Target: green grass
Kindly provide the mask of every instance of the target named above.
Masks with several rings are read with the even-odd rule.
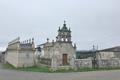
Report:
[[[16,68],[9,64],[5,64],[2,66],[6,69],[10,69],[15,70],[25,71],[38,72],[49,72],[49,67],[44,66],[43,68],[43,66],[39,67],[36,66],[23,68]]]
[[[120,68],[80,68],[76,70],[78,71],[76,72],[82,72],[95,71],[102,71],[115,70],[120,70]]]
[[[7,64],[3,64],[3,68],[8,69],[15,69],[11,64],[5,63]]]
[[[71,72],[75,72],[75,70],[70,68],[71,69],[59,69],[54,72],[61,73],[66,73]]]
[[[82,68],[76,69],[78,70],[72,69],[71,68],[67,70],[65,69],[59,69],[56,71],[54,71],[59,73],[60,72],[64,73],[69,72],[83,72],[96,71],[102,71],[115,70],[120,70],[120,68]]]
[[[5,64],[3,65],[5,69],[9,69],[22,71],[26,71],[37,72],[41,72],[54,73],[60,73],[58,72],[62,73],[75,72],[82,72],[95,71],[102,71],[115,70],[120,70],[120,66],[119,68],[78,68],[77,70],[69,68],[65,69],[67,68],[59,68],[58,70],[54,71],[49,67],[44,66],[38,67],[36,66],[24,68],[15,68],[11,65],[9,64]]]
[[[49,67],[41,67],[33,66],[33,67],[21,68],[17,68],[17,70],[23,71],[27,71],[40,72],[49,72]]]

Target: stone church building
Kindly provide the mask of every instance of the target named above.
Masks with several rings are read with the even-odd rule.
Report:
[[[55,41],[49,42],[49,40],[47,37],[47,42],[38,46],[39,47],[35,48],[34,39],[30,39],[22,42],[21,43],[20,38],[15,39],[8,43],[8,48],[7,46],[5,57],[5,61],[10,64],[17,68],[20,67],[28,67],[33,66],[38,64],[42,62],[44,65],[44,63],[50,66],[54,69],[59,67],[62,66],[68,66],[73,67],[74,65],[75,56],[76,50],[76,44],[73,45],[71,38],[72,36],[71,37],[71,32],[70,27],[68,30],[68,27],[66,25],[65,20],[64,23],[61,29],[59,26],[58,32],[58,36],[57,34],[56,39]],[[40,55],[39,60],[40,58],[40,62],[39,62],[38,58],[38,54]]]
[[[74,62],[76,50],[76,44],[73,45],[72,43],[71,36],[72,38],[71,33],[70,27],[69,30],[66,25],[65,20],[62,28],[59,27],[58,31],[58,35],[56,37],[56,41],[53,40],[52,42],[49,42],[49,40],[47,37],[47,42],[43,44],[39,45],[41,46],[41,50],[42,58],[49,59],[51,59],[51,67],[55,68],[54,67],[69,65],[67,66],[74,66]]]
[[[34,54],[35,50],[34,39],[30,39],[22,42],[20,42],[20,38],[18,37],[19,38],[15,39],[8,43],[8,46],[6,50],[5,59],[6,63],[8,63],[12,65],[17,68],[22,67],[29,67],[34,66]]]
[[[53,69],[55,70],[61,68],[65,67],[76,68],[82,68],[86,67],[90,68],[99,67],[103,68],[105,67],[109,68],[110,67],[120,67],[120,46],[107,49],[102,50],[90,51],[76,51],[76,44],[73,44],[72,39],[71,33],[71,29],[67,27],[65,20],[64,23],[62,27],[59,27],[57,37],[56,35],[56,40],[49,41],[49,38],[47,38],[47,42],[44,43],[39,45],[35,48],[34,38],[27,40],[21,42],[19,37],[16,39],[15,39],[8,43],[8,46],[5,52],[5,62],[10,64],[17,68],[22,67],[29,67],[37,65],[39,66],[39,64],[42,65],[49,66]],[[79,53],[81,54],[77,55],[75,55]]]

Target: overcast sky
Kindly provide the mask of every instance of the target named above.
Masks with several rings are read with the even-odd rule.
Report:
[[[120,0],[0,0],[0,49],[7,46],[7,43],[15,38],[19,36],[21,37],[21,40],[25,40],[34,37],[36,45],[46,42],[46,37],[50,38],[50,40],[55,39],[57,32],[59,26],[62,26],[64,20],[66,20],[68,25],[66,26],[71,27],[72,33],[72,37],[73,43],[76,43],[78,48],[76,49],[81,50],[86,50],[91,49],[93,44],[99,46],[99,49],[107,48],[115,46],[120,46]]]

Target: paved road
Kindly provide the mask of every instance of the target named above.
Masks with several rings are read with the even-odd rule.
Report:
[[[0,80],[120,80],[120,70],[116,71],[118,70],[114,71],[108,71],[92,72],[85,72],[69,73],[44,73],[30,72],[16,71],[12,70],[8,70],[0,69]]]
[[[120,80],[120,70],[109,71],[105,71],[89,72],[78,72],[74,73],[76,72],[70,73],[46,73],[32,72],[28,72],[20,71],[10,70],[0,69],[0,80]]]

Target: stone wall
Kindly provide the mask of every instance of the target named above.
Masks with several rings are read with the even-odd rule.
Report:
[[[30,50],[29,51],[27,50],[21,50],[20,52],[19,50],[18,57],[18,62],[17,66],[20,67],[29,67],[34,66],[34,51]]]
[[[101,68],[116,68],[120,67],[120,59],[118,58],[115,58],[111,59],[101,59],[97,61],[98,63],[98,67]]]
[[[17,67],[18,63],[18,52],[14,50],[10,50],[8,51],[7,49],[7,53],[5,59],[6,62],[14,66],[15,67]]]
[[[47,65],[51,65],[51,59],[45,58],[40,58],[40,60],[38,60],[38,64],[39,63]]]
[[[92,68],[92,59],[76,59],[75,62],[75,67],[78,68]]]
[[[33,39],[30,39],[26,41],[20,42],[19,40],[21,39],[18,38],[10,42],[9,43],[7,49],[6,48],[5,62],[7,62],[17,68],[20,67],[30,67],[36,65],[33,63],[35,63],[34,59],[35,47]]]

